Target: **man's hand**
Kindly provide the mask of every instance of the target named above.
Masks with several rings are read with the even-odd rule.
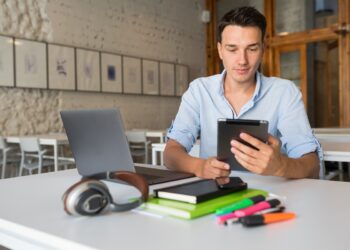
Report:
[[[230,175],[230,167],[228,163],[222,162],[218,160],[214,157],[212,157],[205,160],[202,160],[202,164],[198,165],[195,171],[195,175],[201,178],[212,179],[214,179],[218,177],[226,177]]]
[[[280,144],[278,140],[271,135],[269,135],[267,144],[245,133],[241,133],[240,138],[255,147],[257,150],[243,144],[236,140],[231,140],[231,152],[234,153],[236,160],[244,167],[252,172],[259,174],[266,175],[284,176],[286,167],[281,153],[280,152]]]

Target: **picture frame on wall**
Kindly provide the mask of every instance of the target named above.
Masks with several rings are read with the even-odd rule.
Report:
[[[175,90],[176,96],[182,96],[185,91],[187,90],[189,83],[189,71],[187,66],[177,64],[175,67]]]
[[[101,90],[100,75],[100,57],[99,52],[90,50],[77,48],[76,50],[77,66],[76,73],[77,71],[77,90],[84,91],[94,91],[98,92]]]
[[[114,54],[105,53],[101,53],[101,63],[102,85],[102,92],[121,93],[122,93],[122,56]]]
[[[169,96],[174,96],[175,94],[175,65],[171,63],[167,63],[161,62],[160,65],[160,95]]]
[[[123,57],[123,92],[129,94],[141,94],[142,92],[142,88],[141,69],[141,60],[140,58],[128,57]]]
[[[142,93],[146,95],[159,95],[159,62],[151,60],[147,60],[143,59],[142,62],[142,86],[143,88]]]
[[[16,85],[17,87],[34,88],[47,88],[47,52],[46,48],[47,44],[42,42],[32,41],[21,39],[15,39],[15,59]]]
[[[70,47],[62,46],[60,45],[48,44],[48,62],[49,84],[49,89],[68,90],[75,90],[75,55],[74,48]]]
[[[13,54],[14,56],[13,43],[14,41],[12,37],[0,36],[0,86],[14,87],[14,59]]]

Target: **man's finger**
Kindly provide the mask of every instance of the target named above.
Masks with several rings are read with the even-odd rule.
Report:
[[[247,142],[256,148],[260,150],[264,148],[265,145],[266,147],[266,144],[258,139],[249,135],[250,134],[244,133],[240,133],[240,138]]]
[[[269,133],[268,140],[268,144],[272,146],[279,146],[279,140],[271,135]]]
[[[259,156],[259,151],[256,150],[249,146],[245,145],[239,141],[233,140],[231,142],[232,149],[231,147],[231,153],[234,148],[239,151],[254,158],[258,158]]]
[[[209,170],[214,176],[215,177],[229,176],[230,172],[231,171],[220,169],[222,168],[217,168],[213,166],[211,166]]]
[[[218,160],[216,159],[214,159],[209,163],[216,168],[218,168],[224,170],[229,170],[230,168],[229,164],[226,163]]]
[[[237,148],[232,148],[231,151],[233,154],[246,162],[247,162],[253,165],[258,165],[260,161],[258,158],[255,158],[249,155],[244,152],[242,152],[236,149]]]
[[[240,156],[235,155],[235,157],[238,163],[245,168],[250,171],[254,173],[262,174],[260,173],[262,173],[262,169],[260,168],[256,165],[250,163],[246,161],[242,158],[238,157]]]

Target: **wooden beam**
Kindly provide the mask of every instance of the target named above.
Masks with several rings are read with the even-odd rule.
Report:
[[[216,1],[218,0],[206,0],[206,8],[210,13],[210,21],[207,25],[206,47],[207,57],[207,75],[211,75],[215,74],[219,72],[219,64],[217,59],[216,36],[216,10]]]
[[[285,34],[280,34],[269,39],[269,46],[274,47],[279,46],[290,45],[301,44],[317,42],[325,40],[330,40],[334,39],[334,40],[338,39],[338,35],[334,32],[334,28],[328,27],[324,28],[316,29],[300,32],[291,33]]]
[[[265,0],[264,3],[264,16],[265,14],[267,24],[265,40],[266,42],[266,48],[265,53],[262,64],[262,67],[264,75],[269,76],[275,75],[277,73],[273,70],[275,69],[274,56],[273,50],[269,44],[271,43],[270,40],[273,36],[274,34],[275,20],[274,9],[275,11],[274,5],[275,7],[275,0]]]
[[[344,32],[338,34],[339,40],[339,92],[339,100],[340,122],[340,127],[350,127],[350,71],[349,67],[350,63],[350,32]],[[338,0],[339,12],[339,24],[343,27],[350,27],[350,0]]]

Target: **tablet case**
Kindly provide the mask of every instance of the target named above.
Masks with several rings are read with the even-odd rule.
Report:
[[[217,152],[217,159],[226,162],[230,164],[231,170],[248,171],[240,165],[236,160],[233,153],[231,151],[231,147],[230,143],[233,138],[249,146],[254,147],[243,141],[239,137],[240,132],[244,132],[264,142],[267,142],[268,136],[268,121],[262,120],[254,120],[232,119],[219,119],[218,122]]]

